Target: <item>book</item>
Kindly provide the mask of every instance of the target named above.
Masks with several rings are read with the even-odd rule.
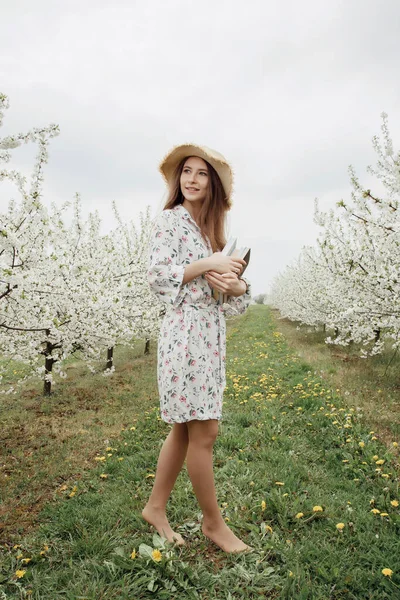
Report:
[[[237,257],[243,259],[246,263],[242,272],[240,276],[242,276],[249,263],[250,259],[250,248],[246,247],[237,248],[237,238],[230,237],[228,240],[222,251],[224,255]],[[213,296],[216,301],[220,304],[227,303],[228,295],[213,289]]]

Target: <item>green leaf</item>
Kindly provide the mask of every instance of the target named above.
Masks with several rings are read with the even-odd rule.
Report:
[[[152,558],[152,556],[153,548],[145,544],[140,544],[139,547],[139,555],[145,558]]]
[[[166,538],[163,538],[158,535],[160,534],[154,533],[153,538],[153,544],[154,548],[163,549],[165,549],[165,542],[167,541]]]
[[[149,582],[148,587],[147,589],[152,592],[154,592],[158,589],[158,585],[157,585],[155,580],[154,579]]]

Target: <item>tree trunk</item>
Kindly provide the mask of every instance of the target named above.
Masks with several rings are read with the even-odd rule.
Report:
[[[381,331],[379,327],[378,329],[374,330],[375,336],[375,342],[379,341],[380,337],[380,336]]]
[[[52,356],[53,345],[50,341],[46,341],[46,348],[44,352],[45,358],[45,376],[49,374],[51,375],[54,362],[54,358]],[[51,381],[44,379],[44,385],[43,392],[44,396],[51,396]],[[50,335],[50,331],[46,329],[46,335],[48,336]]]
[[[145,346],[144,355],[149,354],[150,350],[150,339],[146,339]]]
[[[107,358],[106,369],[111,369],[113,365],[113,347],[107,349]]]

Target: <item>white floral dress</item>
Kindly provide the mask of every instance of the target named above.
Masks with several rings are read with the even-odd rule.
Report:
[[[222,399],[225,386],[226,330],[225,315],[243,314],[250,303],[251,295],[250,282],[246,279],[248,291],[240,297],[228,297],[228,302],[220,306],[212,296],[212,289],[203,275],[181,286],[186,265],[212,254],[212,250],[209,240],[205,241],[197,224],[182,204],[165,210],[154,220],[149,248],[148,263],[148,281],[151,289],[166,306],[166,312],[161,325],[158,344],[158,365],[157,370],[161,417],[167,423],[181,423],[193,420],[222,419]]]

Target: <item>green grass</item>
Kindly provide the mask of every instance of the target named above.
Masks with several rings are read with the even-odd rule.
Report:
[[[392,349],[390,340],[386,339],[381,353],[366,359],[360,358],[360,349],[367,349],[362,344],[352,344],[345,346],[326,344],[325,340],[328,335],[334,336],[333,330],[324,331],[281,317],[278,310],[272,309],[270,313],[275,327],[281,332],[287,342],[306,363],[312,365],[313,369],[322,375],[327,384],[340,392],[350,407],[358,408],[359,416],[368,428],[375,429],[379,438],[389,446],[395,440],[400,438],[400,354]]]
[[[40,515],[40,526],[19,540],[20,547],[4,549],[0,572],[0,588],[4,598],[67,599],[183,599],[220,600],[273,598],[292,599],[400,599],[400,508],[390,503],[400,499],[397,467],[398,449],[382,444],[335,391],[329,388],[308,364],[291,351],[275,326],[270,310],[264,306],[252,306],[246,315],[231,322],[228,335],[227,384],[225,394],[224,417],[215,449],[215,477],[220,508],[231,528],[256,550],[252,554],[229,557],[205,540],[200,531],[201,515],[185,470],[180,474],[169,505],[170,520],[188,541],[184,549],[166,548],[139,515],[151,489],[158,453],[168,428],[158,417],[158,398],[149,399],[139,414],[123,425],[107,451],[103,438],[98,437],[98,461],[91,457],[92,468],[87,468],[81,478],[71,482],[46,505]],[[161,562],[155,562],[150,553],[157,548],[161,551]],[[149,360],[153,385],[155,347]],[[384,567],[393,570],[392,578],[382,575]],[[20,579],[15,576],[17,570],[27,571]],[[343,532],[337,531],[336,523],[344,523]],[[380,467],[375,463],[379,459],[386,461]],[[125,385],[121,374],[118,388]],[[25,566],[22,559],[31,558]]]

